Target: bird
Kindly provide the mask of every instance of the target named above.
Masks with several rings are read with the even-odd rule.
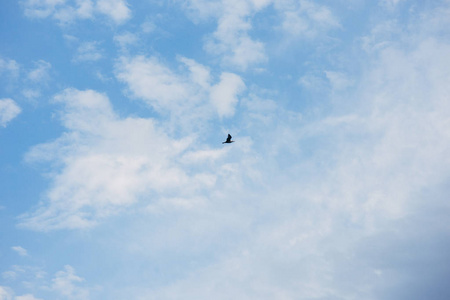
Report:
[[[229,133],[228,136],[225,142],[222,142],[222,144],[228,143],[232,143],[235,142],[231,140],[232,138],[232,137]]]

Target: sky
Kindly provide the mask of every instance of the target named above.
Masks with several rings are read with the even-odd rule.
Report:
[[[450,299],[450,57],[450,1],[446,0],[135,0],[4,0],[0,7],[0,300],[87,299],[125,299],[148,300],[184,299],[383,300]],[[235,143],[222,144],[230,133]]]

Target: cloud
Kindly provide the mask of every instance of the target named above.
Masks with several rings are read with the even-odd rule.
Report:
[[[128,84],[130,90],[134,96],[144,99],[150,104],[158,110],[165,108],[172,108],[190,100],[189,98],[194,92],[183,77],[179,76],[163,64],[155,57],[136,56],[132,58],[123,57],[117,67],[117,77]]]
[[[170,112],[181,120],[185,119],[192,120],[198,119],[203,120],[211,118],[214,111],[220,116],[232,116],[234,112],[234,107],[238,101],[237,96],[245,87],[241,78],[236,74],[226,73],[221,74],[220,81],[214,85],[209,69],[191,59],[180,57],[179,61],[187,67],[187,72],[176,72],[167,67],[157,57],[134,56],[136,57],[122,57],[116,68],[116,75],[118,79],[126,83],[132,95],[143,100],[159,112]],[[187,110],[191,114],[186,114]]]
[[[69,3],[65,0],[24,0],[22,4],[25,16],[32,18],[46,18],[51,17],[56,20],[62,25],[71,23],[77,20],[90,19],[94,18],[95,14],[101,14],[108,17],[117,24],[123,23],[131,17],[131,12],[125,0],[99,0],[95,1],[89,0],[76,0],[74,4]]]
[[[449,216],[448,193],[450,140],[448,130],[450,122],[448,40],[439,35],[429,35],[429,19],[424,18],[422,27],[406,26],[399,31],[398,39],[370,50],[357,49],[365,60],[354,59],[356,72],[330,71],[323,73],[330,83],[326,110],[308,110],[300,104],[297,111],[284,110],[279,96],[253,86],[241,101],[237,115],[237,98],[243,94],[244,80],[235,74],[224,73],[216,80],[213,71],[193,60],[181,57],[176,67],[170,67],[160,58],[144,56],[125,57],[117,63],[116,76],[127,85],[129,94],[143,101],[160,113],[159,119],[118,116],[106,95],[90,90],[67,89],[53,99],[62,107],[60,115],[65,132],[56,140],[34,147],[27,155],[27,162],[46,164],[50,185],[37,209],[23,216],[20,224],[36,230],[45,230],[89,227],[121,211],[126,222],[107,224],[114,229],[109,248],[123,255],[125,274],[111,292],[116,298],[118,289],[132,299],[392,299],[449,298],[450,292],[446,280],[450,273],[448,265]],[[215,128],[229,126],[238,131],[237,142],[230,147],[216,148],[198,140],[196,134],[178,133],[183,139],[173,137],[165,122],[173,115],[184,118],[193,111],[202,117],[201,122],[216,115],[233,116],[232,125],[216,123]],[[76,290],[85,283],[70,266],[55,275],[52,288],[74,298],[87,294]],[[322,86],[311,77],[303,77],[305,85]],[[373,32],[367,37],[377,45],[379,40]],[[142,272],[133,272],[133,262]],[[314,20],[323,22],[320,13]]]
[[[152,192],[175,196],[182,192],[185,197],[190,197],[198,191],[210,186],[215,176],[200,170],[196,173],[189,172],[177,161],[190,144],[190,139],[174,140],[158,127],[154,120],[139,118],[119,118],[112,109],[108,98],[104,95],[91,90],[83,91],[69,89],[53,98],[57,102],[63,104],[64,108],[61,119],[68,132],[52,142],[36,146],[27,154],[26,161],[31,162],[51,162],[55,169],[52,178],[53,183],[40,206],[36,211],[21,216],[21,225],[31,229],[46,230],[65,228],[84,228],[92,226],[98,221],[136,203],[140,200],[147,199]]]
[[[76,5],[72,5],[68,4],[66,0],[27,0],[22,3],[23,7],[25,16],[33,18],[43,18],[52,17],[62,24],[66,24],[72,22],[77,19],[88,19],[93,17],[93,4],[91,0],[77,0]]]
[[[29,89],[29,88],[22,91],[22,95],[29,99],[32,99],[37,98],[41,96],[41,91],[38,89]]]
[[[281,28],[291,36],[313,38],[321,33],[332,29],[341,27],[340,23],[337,18],[328,7],[309,1],[302,0],[295,4],[290,1],[275,2],[274,6],[283,17]]]
[[[213,104],[216,108],[220,117],[226,116],[230,116],[234,115],[235,106],[238,101],[237,96],[239,93],[245,89],[245,85],[241,78],[235,74],[227,73],[223,73],[221,76],[221,82],[211,88],[211,100]]]
[[[205,49],[212,54],[217,55],[224,55],[222,60],[225,65],[237,68],[241,70],[246,70],[249,66],[267,61],[263,43],[255,40],[250,37],[248,33],[251,28],[251,24],[248,17],[252,13],[252,9],[246,1],[235,1],[233,2],[227,1],[222,3],[223,7],[223,11],[218,20],[217,30],[213,33],[211,38],[207,42]]]
[[[131,17],[131,12],[126,1],[124,0],[98,0],[97,5],[97,9],[102,13],[108,16],[118,24],[123,23]]]
[[[14,77],[18,77],[20,71],[20,67],[18,63],[14,60],[10,59],[5,59],[0,57],[0,75],[5,72],[6,73],[10,76]]]
[[[326,78],[328,79],[331,85],[333,90],[343,90],[352,86],[353,82],[353,80],[349,78],[348,77],[347,75],[341,72],[331,71],[325,71]]]
[[[3,300],[12,300],[12,294],[11,290],[7,287],[3,286],[0,286],[0,299]]]
[[[10,288],[2,286],[0,286],[0,299],[3,300],[42,300],[41,298],[37,298],[35,297],[31,294],[27,294],[20,296],[14,296],[14,292]]]
[[[381,5],[389,10],[394,10],[399,4],[400,3],[404,1],[405,0],[384,0],[380,2],[380,6]]]
[[[377,50],[360,66],[363,71],[354,80],[351,91],[338,84],[332,85],[330,95],[347,96],[344,101],[331,104],[330,110],[317,116],[305,116],[301,119],[289,118],[289,112],[274,108],[277,102],[250,97],[243,103],[253,114],[245,112],[246,122],[239,123],[239,128],[246,127],[255,142],[250,154],[262,157],[258,162],[259,181],[246,183],[237,193],[233,184],[221,191],[227,201],[219,202],[220,194],[208,199],[216,205],[202,206],[202,215],[213,215],[217,218],[181,222],[180,214],[176,216],[176,222],[167,222],[153,231],[165,230],[163,235],[168,241],[171,232],[177,249],[183,249],[181,261],[186,253],[209,254],[214,257],[198,267],[184,267],[189,270],[167,283],[137,295],[136,299],[169,299],[187,298],[213,299],[420,299],[428,297],[443,299],[449,298],[450,290],[445,279],[450,275],[448,246],[449,228],[448,182],[450,177],[449,141],[450,107],[448,99],[450,92],[447,82],[450,77],[449,43],[439,35],[430,36],[419,30],[431,23],[425,18],[419,29],[413,26],[400,40]],[[223,252],[205,243],[197,253],[190,246],[191,238],[200,236],[224,248]],[[202,228],[188,238],[176,236],[176,231],[185,234],[193,223]],[[226,229],[234,246],[224,247],[220,226]],[[153,236],[145,244],[154,246],[159,239]],[[212,157],[208,152],[198,153],[199,159]],[[239,229],[232,228],[231,222],[240,222]],[[279,147],[277,154],[270,148],[274,143]],[[136,244],[145,243],[135,235]],[[285,144],[299,146],[289,148]],[[173,226],[168,230],[167,223]]]
[[[49,75],[48,73],[51,68],[51,64],[43,60],[38,60],[40,61],[36,62],[36,67],[32,70],[29,72],[27,76],[29,80],[36,83],[40,82],[44,82],[48,80],[49,79]]]
[[[192,0],[184,2],[185,8],[193,20],[205,22],[212,18],[217,20],[217,29],[205,39],[204,49],[215,57],[219,56],[223,66],[243,71],[269,61],[265,43],[259,40],[251,35],[253,27],[252,21],[257,13],[263,15],[263,10],[271,5],[281,17],[281,25],[276,24],[274,28],[281,28],[288,36],[286,40],[291,41],[293,37],[299,37],[314,38],[333,29],[342,28],[338,19],[327,6],[321,5],[311,1],[272,1],[268,0],[256,1],[214,1],[206,3],[203,1]]]
[[[74,59],[78,62],[91,61],[97,61],[103,58],[103,56],[102,51],[98,48],[99,46],[99,42],[92,41],[94,42],[84,42],[77,48],[77,52]]]
[[[123,33],[114,37],[114,41],[119,45],[122,50],[122,51],[126,51],[128,47],[137,43],[138,41],[138,37],[136,34],[129,32],[125,32]]]
[[[199,268],[193,268],[183,277],[149,291],[141,299],[175,299],[179,298],[214,299],[244,298],[249,299],[420,299],[429,295],[437,299],[448,299],[450,291],[444,279],[450,272],[447,263],[449,207],[447,202],[450,161],[448,157],[450,142],[447,126],[449,122],[448,85],[444,84],[450,71],[445,61],[448,45],[435,40],[426,41],[407,51],[395,47],[388,49],[372,63],[376,66],[357,82],[357,91],[349,101],[354,101],[342,111],[304,123],[298,121],[297,139],[291,139],[284,134],[285,127],[283,123],[275,129],[264,128],[275,144],[281,139],[302,145],[291,155],[284,150],[280,155],[287,156],[285,165],[278,159],[278,164],[265,148],[257,148],[254,154],[263,156],[264,165],[259,168],[262,176],[258,191],[239,190],[239,196],[230,194],[233,188],[227,189],[225,193],[233,208],[232,220],[241,221],[238,235],[233,236],[233,247]],[[239,205],[232,201],[233,196],[242,199]],[[216,220],[203,227],[219,226]],[[226,210],[221,205],[220,211],[223,218]],[[289,129],[294,125],[293,121],[287,121]],[[205,252],[220,251],[211,247]],[[314,152],[307,152],[312,143]],[[278,120],[286,121],[283,114]],[[235,232],[229,227],[227,233]]]
[[[84,282],[84,279],[76,275],[73,267],[67,264],[62,271],[58,271],[55,275],[52,281],[51,289],[56,292],[57,292],[61,295],[67,299],[89,299],[89,290],[86,288],[78,286],[79,284]]]
[[[21,108],[16,104],[16,102],[11,99],[7,98],[3,99],[0,99],[0,126],[6,127],[7,124],[16,117],[21,112]]]
[[[225,66],[244,71],[250,67],[267,61],[264,44],[260,41],[256,40],[250,36],[249,32],[252,28],[250,16],[268,5],[271,1],[205,1],[191,0],[186,2],[185,6],[190,16],[197,21],[205,21],[212,17],[217,20],[217,29],[206,39],[204,47],[206,51],[215,56],[221,56],[221,62]]]
[[[14,246],[10,248],[13,250],[21,256],[28,256],[27,250],[20,246]]]
[[[42,300],[41,298],[37,298],[35,297],[31,294],[26,294],[21,296],[17,296],[13,299],[18,300]]]

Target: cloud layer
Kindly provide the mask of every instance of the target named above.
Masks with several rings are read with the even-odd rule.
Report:
[[[102,15],[126,28],[112,32],[102,40],[90,35],[80,39],[65,35],[80,43],[73,61],[77,71],[87,69],[86,79],[55,84],[50,101],[52,121],[62,126],[30,148],[24,158],[27,166],[45,175],[47,185],[25,199],[35,205],[19,216],[19,229],[28,229],[45,241],[10,240],[5,257],[18,261],[2,272],[0,299],[64,298],[69,299],[390,299],[449,299],[449,223],[448,184],[450,176],[450,84],[449,1],[433,5],[394,0],[377,3],[344,2],[298,1],[285,0],[211,1],[193,0],[152,3],[161,13],[149,16],[132,11],[125,1],[44,1],[23,1],[24,14],[36,18],[52,18],[65,25]],[[0,59],[0,73],[23,75],[24,82],[40,90],[59,69],[54,61],[34,59],[33,68],[20,67],[13,59]],[[0,125],[7,126],[23,110],[11,98],[0,99]],[[55,262],[46,268],[26,265],[47,259]],[[180,23],[169,26],[163,20],[172,12]],[[236,143],[221,145],[229,132]],[[87,74],[108,74],[99,82]],[[186,39],[185,33],[194,27],[201,28]],[[175,41],[184,47],[166,47]],[[71,32],[70,26],[61,26],[61,30]],[[190,49],[192,40],[201,44]],[[38,247],[49,242],[44,251]],[[39,258],[30,257],[42,251]]]

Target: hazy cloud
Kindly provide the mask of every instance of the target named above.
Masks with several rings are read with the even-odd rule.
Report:
[[[84,42],[77,48],[77,52],[74,59],[79,62],[88,61],[96,61],[102,59],[103,57],[102,51],[99,48],[100,43],[98,42],[93,41],[91,42]]]
[[[39,82],[44,82],[48,80],[49,78],[49,71],[51,68],[51,64],[43,60],[39,60],[41,61],[36,62],[36,67],[29,72],[27,76],[29,80],[36,83]]]
[[[341,25],[337,18],[327,6],[321,5],[311,1],[305,0],[296,2],[290,1],[283,1],[275,2],[274,6],[282,16],[282,29],[290,35],[294,36],[311,38],[315,37],[319,34],[334,28],[339,28]]]
[[[73,22],[79,19],[92,19],[97,13],[105,15],[110,18],[116,23],[119,24],[124,22],[130,18],[131,12],[126,1],[124,0],[76,0],[74,4],[65,0],[26,0],[22,2],[24,13],[27,17],[36,18],[44,18],[51,17],[56,20],[61,24],[65,24]]]
[[[13,299],[18,300],[42,300],[41,298],[37,298],[35,297],[31,294],[26,294],[21,296],[17,296]]]
[[[11,290],[7,287],[3,286],[0,286],[0,299],[5,300],[12,300],[13,295]]]
[[[85,300],[89,299],[89,291],[87,288],[81,287],[78,285],[84,282],[84,279],[76,275],[73,267],[67,264],[62,271],[58,271],[55,275],[52,281],[51,289],[57,292],[67,299],[81,299]]]
[[[16,77],[19,75],[20,67],[18,63],[14,60],[10,59],[5,59],[0,57],[0,75],[2,75],[2,73],[8,73],[8,75],[15,77]]]
[[[20,246],[14,246],[10,248],[13,250],[21,256],[26,256],[28,255],[27,250]]]
[[[0,99],[0,126],[6,127],[7,124],[16,117],[21,112],[21,108],[16,104],[16,102],[11,99],[7,98],[3,99]]]

